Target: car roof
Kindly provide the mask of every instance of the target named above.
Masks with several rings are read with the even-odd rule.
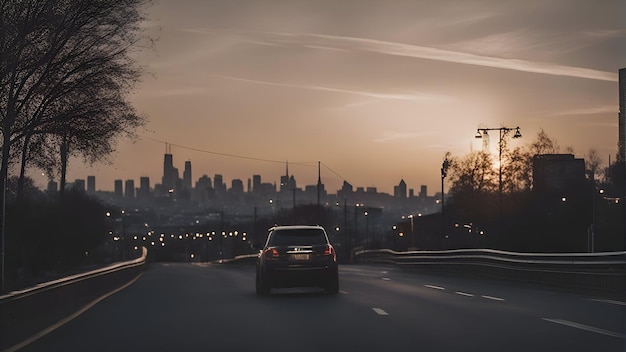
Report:
[[[281,225],[279,226],[275,226],[270,228],[268,231],[283,230],[288,230],[307,229],[319,229],[324,230],[323,226],[317,225]]]

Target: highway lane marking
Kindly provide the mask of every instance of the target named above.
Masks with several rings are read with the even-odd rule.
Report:
[[[343,294],[349,294],[349,292],[348,291],[340,290],[339,292]]]
[[[626,306],[626,302],[612,300],[606,299],[590,299],[591,301],[595,301],[597,302],[613,304],[617,305]]]
[[[459,291],[455,292],[455,293],[462,296],[470,297],[474,297],[474,295],[472,294]]]
[[[502,298],[491,296],[486,295],[482,295],[481,297],[487,299],[497,301],[504,301],[504,299]]]
[[[91,302],[86,305],[78,311],[54,324],[36,334],[29,338],[11,347],[2,351],[3,352],[11,352],[19,350],[32,343],[44,336],[50,333],[76,318],[94,306],[101,301],[118,292],[128,287],[132,284],[139,279],[139,277],[144,273],[140,273],[136,277],[126,284],[105,294]]]
[[[445,288],[443,287],[432,285],[424,285],[425,287],[438,290],[445,290]]]
[[[554,319],[542,318],[543,320],[558,324],[559,324],[575,328],[592,332],[609,336],[620,338],[624,338],[624,335],[619,333],[614,332],[598,328],[561,319]]]
[[[384,316],[390,315],[387,312],[380,308],[373,308],[371,309],[379,315]]]
[[[382,280],[386,281],[390,281],[391,279],[387,277],[383,277]]]

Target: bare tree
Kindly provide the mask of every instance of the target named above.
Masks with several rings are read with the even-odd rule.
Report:
[[[528,152],[531,156],[542,154],[553,154],[558,153],[560,148],[556,140],[550,138],[544,130],[540,129],[535,139],[529,146]]]
[[[588,152],[585,158],[585,166],[586,172],[590,180],[594,182],[597,178],[602,176],[603,168],[602,170],[601,166],[603,162],[602,159],[599,155],[598,151],[592,147]]]
[[[109,141],[119,135],[121,131],[129,132],[142,123],[142,119],[132,110],[126,98],[138,80],[142,71],[132,58],[132,52],[145,38],[140,28],[143,17],[143,7],[149,0],[0,0],[0,120],[2,151],[0,170],[0,195],[2,200],[1,285],[4,289],[5,255],[6,193],[9,164],[15,164],[16,152],[22,155],[21,184],[22,189],[24,171],[31,157],[30,147],[35,146],[37,152],[55,150],[48,142],[58,140],[49,136],[60,136],[63,147],[61,160],[67,161],[70,143],[76,147],[77,153],[94,156],[98,153],[109,153],[111,144],[98,147],[98,142]],[[46,166],[50,167],[56,158],[41,158],[46,161]],[[61,170],[63,178],[66,170]]]
[[[0,0],[1,24],[3,29],[0,39],[0,117],[2,121],[2,179],[6,178],[12,147],[18,144],[22,146],[22,170],[30,159],[28,151],[34,138],[38,139],[36,144],[40,150],[54,150],[43,146],[56,138],[39,138],[34,136],[48,134],[59,137],[75,147],[76,153],[94,157],[96,153],[109,153],[113,148],[88,148],[104,141],[110,141],[122,133],[129,132],[142,124],[142,119],[132,109],[126,98],[141,75],[141,69],[132,58],[132,51],[146,38],[139,27],[144,18],[142,14],[143,6],[150,0],[128,0],[124,1],[106,0],[26,0],[22,1]]]
[[[493,162],[490,154],[482,151],[477,152],[472,152],[462,159],[452,158],[450,165],[450,181],[452,185],[450,192],[454,194],[456,193],[477,194],[483,192],[494,192],[497,188],[498,175],[494,168]]]

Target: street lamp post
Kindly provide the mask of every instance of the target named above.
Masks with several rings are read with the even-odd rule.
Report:
[[[414,218],[412,214],[411,214],[407,217],[410,219],[411,231],[411,246],[414,250],[415,247],[414,234]]]
[[[507,134],[515,129],[515,132],[513,138],[517,139],[522,137],[519,126],[514,128],[503,127],[495,128],[478,128],[476,133],[475,138],[479,139],[488,138],[488,131],[492,131],[496,130],[499,131],[498,156],[499,164],[498,168],[499,172],[499,183],[498,187],[499,199],[499,226],[501,232],[502,210],[502,157],[503,141]]]
[[[441,225],[442,239],[445,238],[445,217],[444,210],[445,212],[444,203],[444,182],[449,166],[449,161],[446,156],[442,164],[441,171],[441,205],[442,203],[441,212]]]
[[[369,245],[371,249],[371,243],[369,237],[369,223],[368,212],[366,211],[365,210],[364,215],[366,222],[366,230],[365,234],[366,244],[368,243],[366,242],[370,242],[370,244]]]

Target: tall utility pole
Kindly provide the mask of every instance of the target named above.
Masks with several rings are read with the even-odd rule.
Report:
[[[478,128],[476,133],[475,138],[480,139],[488,138],[488,131],[492,131],[496,130],[499,131],[498,155],[499,161],[498,169],[499,171],[499,183],[498,187],[499,197],[499,230],[501,233],[502,211],[502,195],[503,191],[502,182],[502,159],[503,141],[507,134],[511,131],[515,130],[513,138],[517,139],[522,137],[519,127],[512,128],[504,127],[497,128]],[[482,145],[485,146],[485,143]]]
[[[321,181],[321,176],[320,161],[318,161],[318,172],[317,191],[317,205],[319,208],[320,204],[320,195],[322,182]]]
[[[444,182],[449,166],[449,161],[446,156],[442,164],[441,171],[441,205],[442,203],[441,212],[441,224],[442,240],[445,239],[445,212],[444,214],[445,209],[444,204],[445,206],[444,199],[445,199],[444,192]]]

